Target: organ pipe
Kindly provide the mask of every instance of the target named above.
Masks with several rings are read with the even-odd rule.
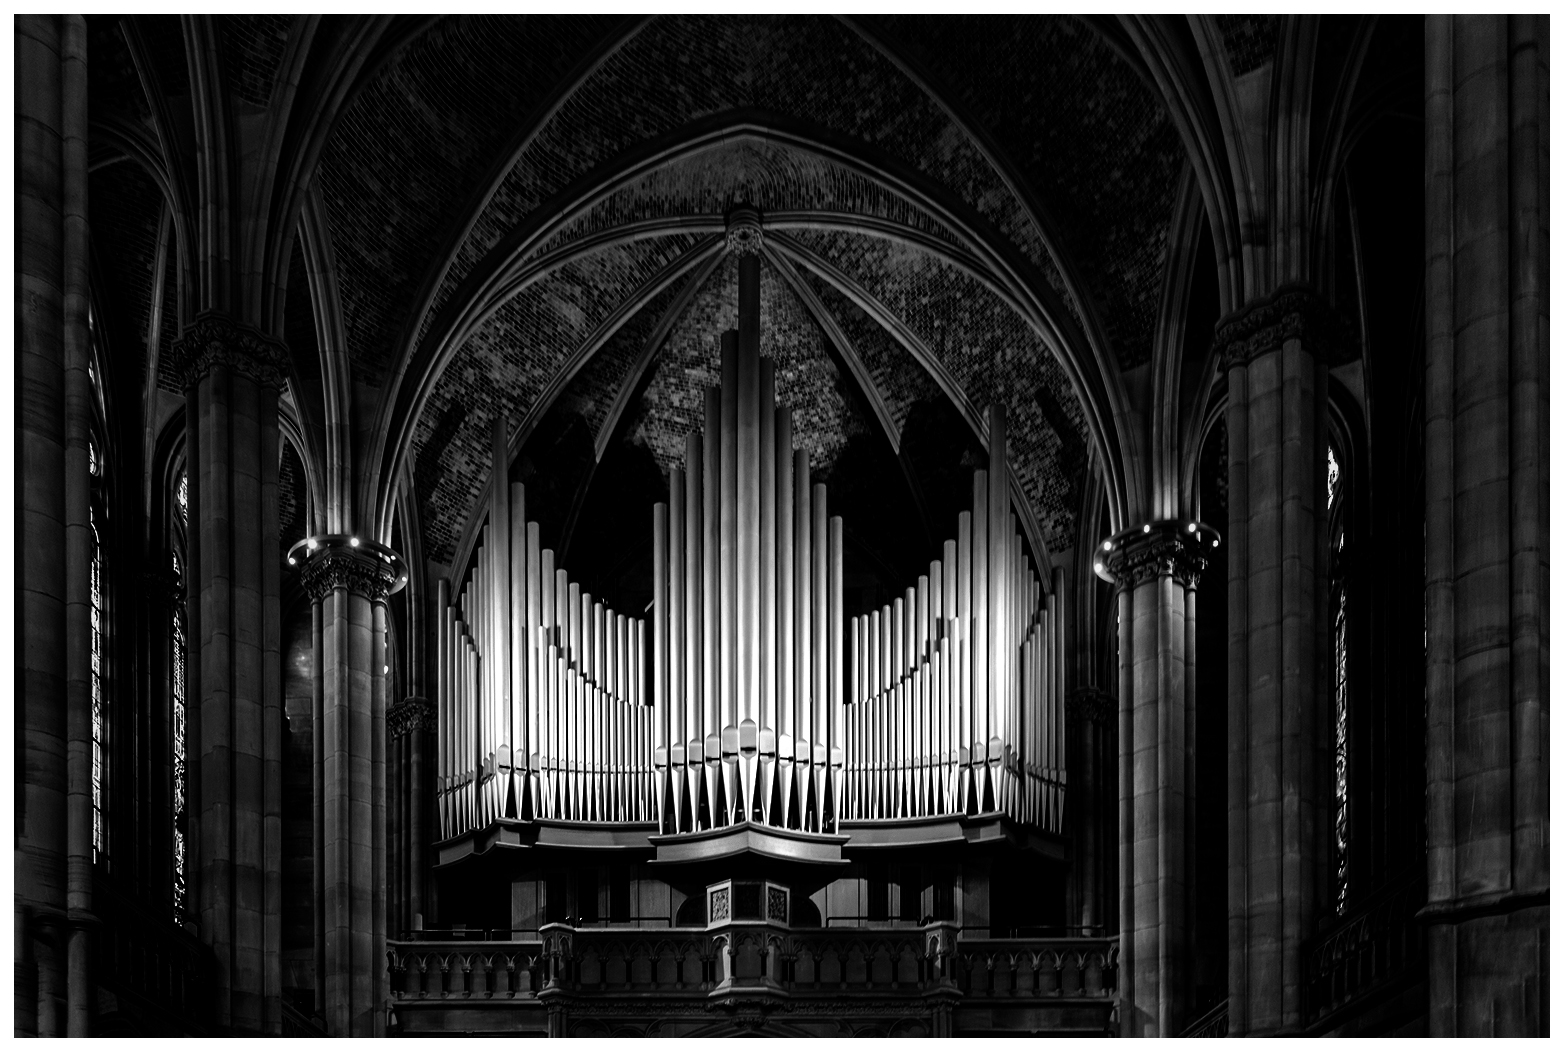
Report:
[[[652,823],[669,835],[747,821],[828,834],[843,822],[996,812],[1057,832],[1063,817],[1064,764],[1062,572],[1043,579],[1028,558],[1009,505],[1004,409],[989,410],[989,464],[972,477],[972,503],[922,575],[879,608],[849,612],[843,586],[843,523],[829,514],[826,486],[813,479],[807,450],[795,450],[791,412],[775,404],[775,369],[760,356],[755,268],[741,268],[741,326],[722,340],[722,385],[705,392],[704,431],[687,437],[682,465],[670,473],[669,501],[653,508],[653,601],[646,617],[626,615],[584,589],[541,543],[521,484],[506,483],[504,425],[494,427],[492,491],[472,571],[458,586],[441,580],[436,591],[437,810],[442,837],[457,837],[500,819]]]

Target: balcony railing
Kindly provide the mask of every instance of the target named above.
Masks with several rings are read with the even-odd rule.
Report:
[[[545,925],[535,936],[512,942],[446,938],[391,942],[389,952],[393,997],[400,1002],[530,999],[554,991],[581,996],[659,995],[677,998],[720,997],[729,992],[778,995],[847,992],[914,998],[937,993],[963,998],[1033,1001],[1041,999],[1090,999],[1109,1004],[1117,997],[1117,940],[1097,938],[1025,939],[963,939],[957,926],[943,922],[905,929],[790,929],[773,921],[739,921],[709,928],[627,929]]]
[[[956,955],[958,988],[968,997],[1013,999],[1064,998],[1114,999],[1117,993],[1117,941],[1103,938],[1014,938],[1000,939],[959,940]]]
[[[1308,1022],[1316,1022],[1393,983],[1426,957],[1425,932],[1415,918],[1425,899],[1425,876],[1420,866],[1380,888],[1310,942],[1305,953]]]
[[[1178,1036],[1190,1038],[1224,1038],[1228,1036],[1229,1010],[1229,999],[1223,999],[1220,1003],[1214,1006],[1193,1022]]]
[[[116,890],[109,882],[100,880],[94,883],[94,907],[102,922],[96,943],[99,980],[123,999],[132,1002],[168,1026],[190,1033],[204,1033],[211,1021],[211,979],[216,969],[209,950],[193,935]]]

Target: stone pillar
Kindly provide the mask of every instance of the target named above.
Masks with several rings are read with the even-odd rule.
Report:
[[[87,1033],[92,1004],[87,937],[91,922],[90,678],[83,679],[90,636],[88,480],[87,444],[91,391],[86,369],[86,106],[85,25],[78,16],[22,16],[16,20],[17,302],[18,453],[23,465],[17,496],[17,627],[20,688],[15,711],[16,778],[15,806],[16,888],[15,1032],[50,1036]]]
[[[424,848],[429,835],[426,815],[429,796],[430,745],[435,729],[435,711],[427,698],[409,697],[393,707],[387,715],[392,747],[393,853],[392,865],[394,898],[391,913],[393,933],[416,928],[423,913]]]
[[[196,863],[190,899],[203,938],[213,949],[217,962],[215,1015],[219,1024],[234,1034],[281,1034],[282,698],[280,640],[280,566],[277,481],[279,450],[277,402],[287,364],[283,346],[222,314],[200,314],[174,347],[174,359],[185,381],[191,528],[187,539],[189,571],[187,733],[194,825],[192,850]]]
[[[1228,375],[1229,495],[1229,735],[1229,969],[1230,1031],[1235,1036],[1294,1032],[1303,1022],[1303,942],[1314,930],[1327,891],[1331,744],[1326,603],[1326,349],[1342,339],[1339,326],[1323,301],[1308,288],[1288,286],[1222,322],[1215,338]]]
[[[55,16],[27,15],[16,19],[16,219],[18,403],[17,442],[21,470],[16,494],[17,592],[17,655],[20,687],[15,710],[15,1034],[63,1035],[65,993],[63,948],[52,938],[65,914],[65,503],[64,480],[63,265],[60,24]]]
[[[1205,563],[1201,547],[1210,543],[1209,533],[1188,532],[1183,522],[1163,521],[1136,526],[1104,542],[1097,566],[1116,584],[1119,610],[1119,733],[1121,1036],[1176,1036],[1185,1024],[1191,995],[1192,921],[1189,846],[1193,812],[1193,778],[1194,694],[1192,690],[1195,588]]]
[[[1547,506],[1547,211],[1548,47],[1546,18],[1539,16],[1429,16],[1425,24],[1426,200],[1426,571],[1428,887],[1430,1033],[1435,1036],[1537,1036],[1545,1033],[1548,959]]]
[[[1107,862],[1104,813],[1117,801],[1117,788],[1110,783],[1115,765],[1110,760],[1111,728],[1119,710],[1116,697],[1095,687],[1083,687],[1069,694],[1066,703],[1067,732],[1071,757],[1068,768],[1071,774],[1069,800],[1074,817],[1072,827],[1075,831],[1072,874],[1075,890],[1077,923],[1088,931],[1104,928],[1108,918],[1107,901],[1112,889]]]
[[[387,595],[402,582],[397,559],[381,545],[333,535],[306,541],[302,583],[316,605],[320,647],[317,673],[321,678],[321,720],[319,725],[321,888],[323,930],[317,933],[324,968],[317,981],[324,995],[324,1014],[331,1036],[383,1037],[388,984],[386,952],[387,925],[386,812],[387,786],[387,653],[386,649]]]

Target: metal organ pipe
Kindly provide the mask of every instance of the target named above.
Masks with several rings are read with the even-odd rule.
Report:
[[[829,515],[826,487],[813,481],[807,452],[794,449],[792,413],[775,405],[775,368],[758,354],[754,285],[744,280],[740,330],[723,337],[722,387],[706,391],[704,432],[686,437],[683,465],[670,473],[668,502],[653,511],[653,601],[647,618],[621,614],[572,580],[528,520],[525,487],[505,482],[504,427],[494,428],[495,479],[470,574],[457,589],[446,580],[436,586],[437,806],[442,837],[460,836],[501,818],[650,823],[674,835],[745,820],[829,833],[842,823],[1000,810],[1015,820],[1057,831],[1064,811],[1063,572],[1043,577],[1032,565],[1010,509],[1004,411],[989,411],[989,464],[972,479],[972,503],[923,575],[880,608],[849,614],[844,600],[843,520]]]

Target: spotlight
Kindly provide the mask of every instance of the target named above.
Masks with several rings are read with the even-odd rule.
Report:
[[[1108,540],[1103,543],[1102,547],[1105,552],[1112,552],[1112,541]]]
[[[1188,532],[1193,533],[1196,531],[1196,523],[1192,522],[1188,524],[1187,529]]]
[[[290,566],[296,565],[296,559],[290,556],[288,559],[288,562]]]
[[[1213,538],[1212,544],[1213,548],[1214,548],[1219,546],[1219,539]]]
[[[1104,564],[1100,561],[1095,563],[1095,570],[1099,573],[1103,572],[1104,568]]]
[[[1148,522],[1148,524],[1143,525],[1143,534],[1149,534],[1151,531],[1151,526]]]
[[[307,541],[307,548],[312,551],[316,549],[317,545],[316,541],[312,538]]]
[[[350,545],[354,547],[359,546],[359,539],[355,536],[350,538]]]

